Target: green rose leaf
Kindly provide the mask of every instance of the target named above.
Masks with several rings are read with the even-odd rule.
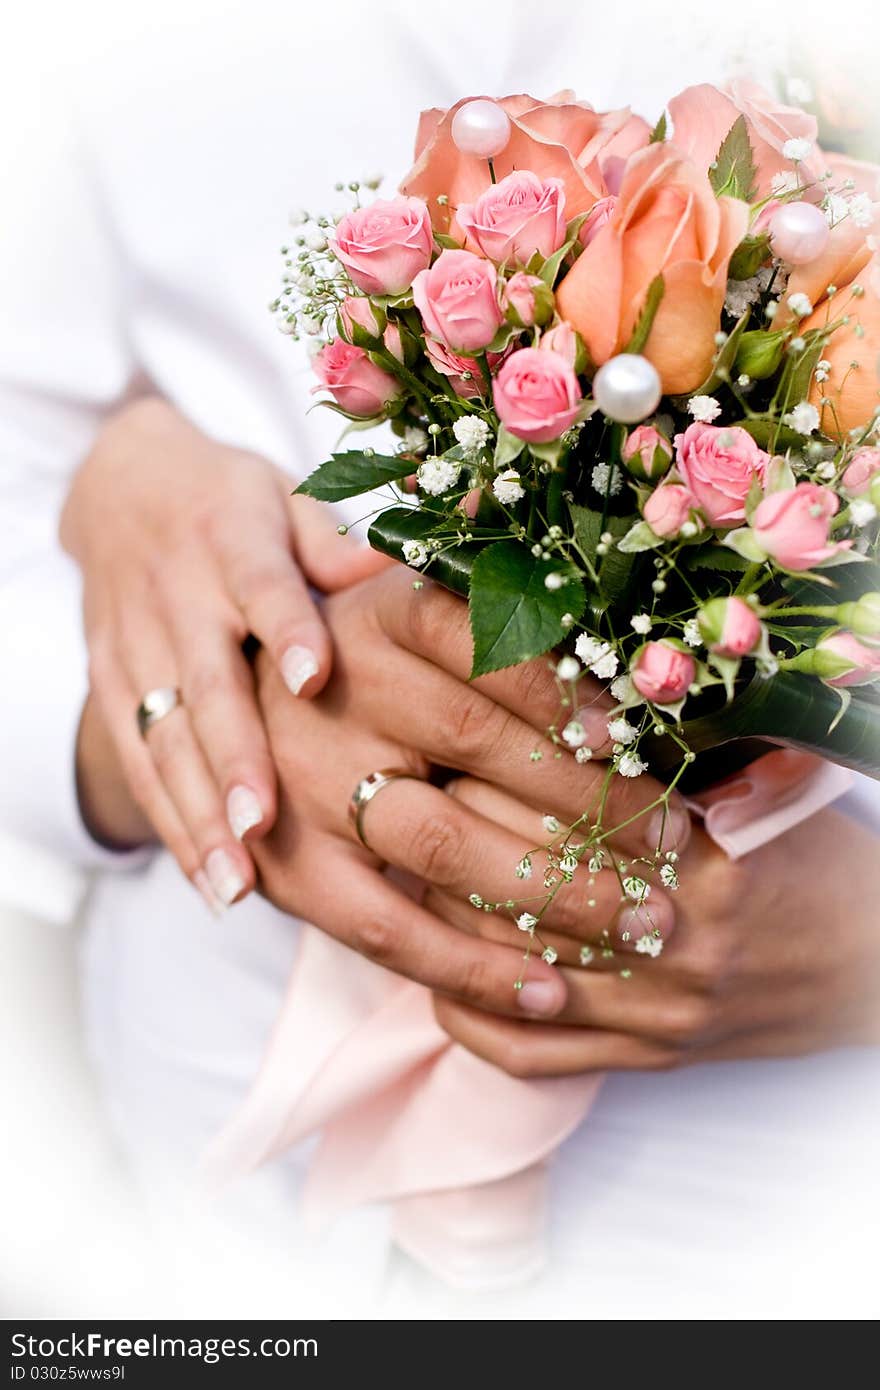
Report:
[[[646,345],[658,309],[665,291],[665,283],[662,275],[658,275],[651,282],[647,291],[645,301],[637,321],[631,338],[624,351],[630,353],[641,353]]]
[[[399,480],[413,473],[415,468],[412,458],[386,456],[360,451],[348,451],[334,455],[317,469],[295,489],[296,494],[303,494],[322,501],[338,501],[370,491],[385,484]]]
[[[741,114],[734,123],[721,145],[713,167],[709,171],[709,179],[717,196],[725,195],[751,202],[756,195],[755,183],[756,169],[745,116]]]
[[[549,574],[564,573],[559,562],[534,557],[526,546],[518,542],[505,540],[492,544],[481,551],[473,565],[470,593],[470,619],[474,645],[472,678],[511,666],[543,654],[564,639],[567,630],[562,623],[563,616],[570,613],[576,621],[582,614],[585,606],[585,592],[577,576],[570,573],[560,588],[548,588],[545,582]]]
[[[661,143],[666,140],[668,124],[666,111],[664,110],[661,114],[652,131],[650,136],[649,143]]]
[[[618,550],[626,554],[632,554],[660,547],[664,543],[662,538],[655,534],[647,522],[639,521],[628,531],[618,543]]]

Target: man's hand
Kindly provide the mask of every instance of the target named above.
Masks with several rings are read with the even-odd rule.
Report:
[[[515,1075],[530,1077],[609,1069],[656,1069],[709,1060],[799,1054],[841,1045],[880,1042],[880,847],[875,836],[838,813],[826,810],[741,861],[733,862],[698,828],[679,864],[681,886],[675,897],[676,919],[660,958],[621,954],[604,961],[599,952],[587,968],[574,968],[584,917],[575,910],[570,921],[550,937],[560,953],[567,990],[566,1004],[553,1024],[496,1019],[441,996],[434,1001],[438,1019],[450,1035],[472,1051]],[[455,799],[527,835],[531,827],[528,811],[496,789],[463,778],[454,788]],[[426,895],[425,906],[464,930],[486,933],[488,918],[436,888]]]

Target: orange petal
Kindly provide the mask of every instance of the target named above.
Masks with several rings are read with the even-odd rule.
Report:
[[[593,363],[598,367],[619,349],[619,328],[623,271],[621,242],[610,223],[601,229],[558,286],[556,293],[556,304],[561,317],[572,325],[583,337]]]

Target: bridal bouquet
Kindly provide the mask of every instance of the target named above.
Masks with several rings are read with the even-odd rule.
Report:
[[[298,490],[328,502],[385,489],[390,503],[374,515],[371,542],[469,598],[474,677],[550,653],[560,695],[560,719],[547,733],[562,753],[587,762],[595,751],[577,714],[599,681],[611,692],[605,780],[656,772],[670,789],[717,778],[754,753],[754,738],[791,743],[880,776],[880,585],[875,564],[880,528],[880,207],[860,185],[872,172],[819,151],[814,118],[740,82],[727,91],[699,85],[676,96],[653,128],[627,110],[599,113],[566,92],[544,104],[526,96],[470,100],[421,116],[415,164],[392,199],[376,196],[379,181],[344,186],[352,205],[334,217],[302,216],[273,311],[283,331],[312,340],[314,368],[325,402],[350,422],[344,433],[381,425],[390,444],[340,448]],[[613,867],[626,897],[646,905],[653,873],[675,887],[675,855],[662,844],[644,861],[619,862],[601,796],[572,827],[547,817],[545,901],[587,860],[591,872]],[[537,904],[516,919],[533,936],[543,909]],[[661,943],[649,928],[637,947],[654,955]],[[530,878],[533,856],[526,854],[516,874]]]

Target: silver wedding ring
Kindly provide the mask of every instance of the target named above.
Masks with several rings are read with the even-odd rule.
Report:
[[[420,780],[412,773],[404,769],[390,768],[376,771],[359,781],[349,801],[348,812],[349,818],[362,844],[372,852],[372,848],[366,839],[363,826],[363,817],[366,806],[381,790],[395,780],[403,779]]]
[[[146,737],[147,732],[151,726],[163,719],[181,703],[180,691],[173,687],[159,687],[146,693],[139,704],[136,715],[138,728],[142,737]]]

